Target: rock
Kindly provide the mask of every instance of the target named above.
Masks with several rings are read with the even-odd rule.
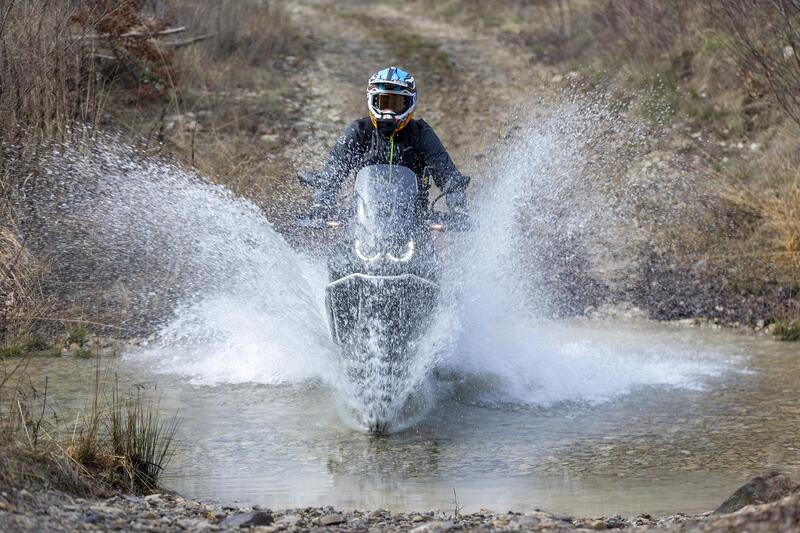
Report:
[[[334,514],[329,514],[321,517],[319,522],[321,526],[329,526],[334,525],[341,524],[346,522],[346,518],[341,514],[336,513]]]
[[[161,494],[155,493],[157,494],[154,494],[148,495],[144,497],[144,501],[150,504],[156,504],[160,502],[162,498]]]
[[[124,511],[122,508],[105,504],[91,505],[89,510],[99,513],[113,515],[118,515],[123,513]]]
[[[715,510],[714,514],[726,514],[734,512],[748,505],[757,505],[774,502],[799,490],[800,486],[785,475],[774,471],[765,475],[755,477],[738,489]]]
[[[268,145],[273,146],[279,144],[280,140],[280,136],[277,134],[273,134],[267,133],[260,137],[261,141]]]
[[[516,517],[510,521],[514,524],[521,526],[531,526],[538,525],[540,521],[539,519],[533,516],[527,515]]]
[[[420,533],[438,531],[447,531],[453,527],[453,523],[449,521],[433,521],[417,527],[411,530],[412,533]]]
[[[265,526],[273,524],[273,517],[270,512],[260,511],[252,511],[250,512],[237,514],[229,517],[222,521],[219,525],[223,527],[239,527],[241,528],[255,526]]]
[[[289,526],[293,526],[299,522],[301,518],[298,514],[291,513],[285,515],[280,518],[279,523],[285,525]]]
[[[200,531],[209,529],[212,526],[209,522],[203,519],[182,518],[177,521],[177,525],[182,528],[191,531]]]
[[[605,520],[606,527],[609,529],[618,529],[626,527],[626,523],[622,516],[618,515],[615,515]]]
[[[590,522],[588,522],[583,525],[586,529],[592,529],[596,530],[607,529],[606,523],[604,521],[600,520],[593,520]]]

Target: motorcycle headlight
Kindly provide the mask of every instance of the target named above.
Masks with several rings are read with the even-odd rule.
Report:
[[[406,246],[406,249],[403,254],[398,257],[388,251],[386,255],[389,260],[396,262],[407,262],[413,257],[414,253],[414,244],[413,240],[409,240]]]
[[[355,242],[355,252],[357,257],[362,260],[367,262],[371,262],[375,261],[380,258],[381,252],[374,247],[373,247],[361,242],[360,240],[356,239]]]

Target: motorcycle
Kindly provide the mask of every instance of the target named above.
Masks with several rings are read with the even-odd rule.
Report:
[[[371,432],[382,432],[388,423],[393,406],[404,399],[394,397],[402,393],[396,385],[407,368],[407,353],[411,345],[422,333],[436,307],[439,294],[439,264],[434,244],[434,232],[470,230],[472,223],[467,214],[435,211],[436,203],[452,191],[445,190],[432,203],[428,202],[428,190],[422,188],[415,173],[407,167],[395,165],[372,165],[362,168],[356,175],[352,207],[313,213],[301,219],[301,225],[307,228],[324,228],[341,230],[342,234],[328,260],[329,282],[325,291],[325,305],[332,339],[340,347],[348,374],[354,382],[371,384],[361,391],[370,407],[366,422]],[[306,185],[315,185],[316,175],[300,174],[300,182]]]

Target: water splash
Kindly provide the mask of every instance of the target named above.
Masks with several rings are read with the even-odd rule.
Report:
[[[122,325],[129,328],[157,328],[158,335],[131,358],[148,363],[155,371],[182,374],[202,384],[241,382],[284,383],[324,376],[332,353],[322,303],[325,272],[318,263],[294,251],[253,204],[179,166],[146,155],[111,138],[100,138],[90,145],[71,145],[58,149],[49,157],[47,183],[39,183],[31,193],[40,195],[30,225],[44,228],[37,235],[49,241],[40,247],[49,252],[54,263],[64,265],[62,276],[68,281],[96,284],[102,289],[114,288],[129,303],[110,313],[123,317]]]
[[[632,207],[639,204],[640,187],[622,191],[609,189],[609,175],[626,173],[626,167],[636,163],[653,131],[643,123],[625,116],[602,94],[544,106],[551,110],[525,123],[499,151],[492,166],[495,180],[478,193],[474,210],[480,229],[457,240],[444,278],[449,330],[445,335],[450,346],[442,352],[440,364],[462,375],[485,377],[480,401],[548,406],[560,402],[597,403],[619,397],[644,386],[701,387],[705,377],[718,375],[727,362],[724,355],[679,338],[639,329],[632,323],[598,325],[590,321],[576,322],[554,321],[549,317],[583,312],[584,307],[601,303],[604,291],[603,280],[593,271],[642,239]]]
[[[437,399],[431,378],[438,370],[468,379],[479,375],[477,390],[482,402],[545,405],[562,402],[597,403],[618,397],[644,386],[699,387],[706,376],[716,375],[728,365],[718,354],[677,339],[653,339],[649,333],[634,335],[625,330],[604,331],[602,326],[552,321],[554,315],[573,312],[602,299],[603,287],[591,270],[637,237],[626,206],[637,202],[607,189],[612,181],[597,179],[602,172],[617,172],[638,155],[638,146],[650,132],[637,122],[625,119],[602,99],[563,102],[525,122],[498,153],[489,178],[475,180],[472,198],[479,229],[469,235],[444,237],[442,300],[428,332],[415,344],[398,379],[388,384],[377,369],[366,369],[367,378],[355,383],[341,365],[329,335],[323,308],[325,277],[324,258],[298,253],[274,229],[254,205],[176,165],[152,158],[113,139],[101,139],[91,146],[65,146],[52,154],[30,197],[34,206],[29,226],[45,239],[55,262],[65,266],[62,276],[77,282],[93,282],[102,290],[105,307],[116,306],[126,325],[152,328],[158,319],[158,334],[144,347],[128,354],[127,360],[157,372],[182,375],[203,386],[248,382],[269,384],[321,381],[340,391],[348,421],[359,428],[368,423],[380,401],[382,415],[395,418],[394,431],[410,425]]]

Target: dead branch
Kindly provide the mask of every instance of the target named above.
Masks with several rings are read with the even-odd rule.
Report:
[[[163,30],[154,32],[146,31],[135,31],[118,34],[109,33],[95,34],[90,34],[73,37],[78,40],[97,40],[114,39],[138,37],[146,38],[167,36],[183,32],[187,29],[185,26],[174,28],[170,28]]]
[[[191,45],[213,37],[213,34],[205,34],[178,41],[164,42],[160,44],[166,47],[171,47],[176,48]]]

